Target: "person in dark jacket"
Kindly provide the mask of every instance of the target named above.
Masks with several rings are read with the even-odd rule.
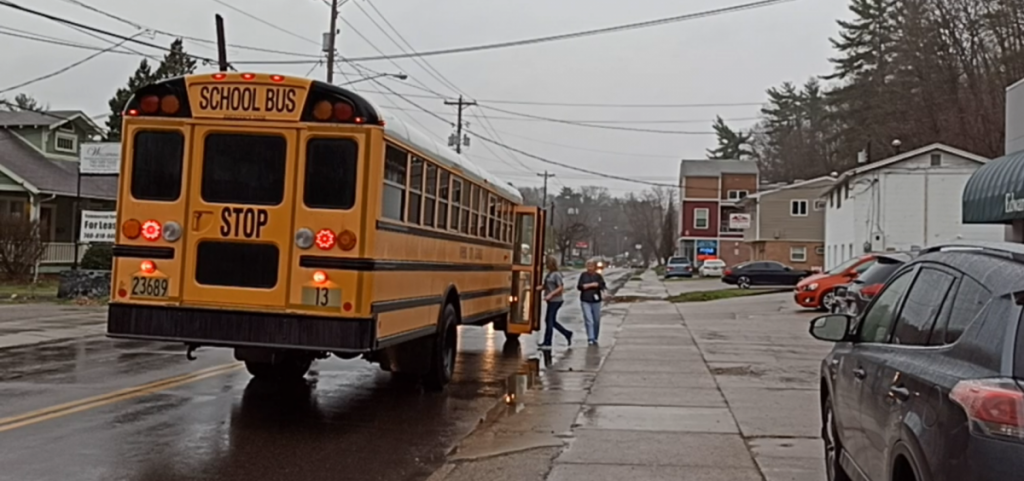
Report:
[[[601,310],[603,299],[603,293],[608,290],[603,276],[597,272],[597,266],[595,261],[591,260],[586,263],[586,271],[579,276],[577,287],[580,293],[581,306],[588,338],[588,345],[597,345],[599,339]]]
[[[553,331],[557,329],[565,338],[568,345],[571,345],[572,336],[572,332],[560,324],[557,319],[557,315],[564,302],[563,296],[564,290],[563,278],[561,272],[559,272],[559,265],[557,259],[553,256],[548,256],[546,260],[546,265],[548,272],[544,282],[544,299],[547,303],[547,307],[545,319],[546,325],[543,341],[539,347],[542,349],[551,349],[553,340]]]

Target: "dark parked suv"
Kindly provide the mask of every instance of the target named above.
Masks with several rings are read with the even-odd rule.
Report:
[[[857,318],[842,313],[819,317],[810,324],[813,337],[838,343],[822,362],[820,392],[827,473],[830,480],[907,481],[999,481],[1024,478],[1024,324],[1021,311],[1024,304],[1024,245],[1005,243],[962,243],[925,249],[915,259],[899,268]]]
[[[835,290],[834,312],[840,313],[844,312],[855,316],[864,310],[867,305],[891,276],[895,272],[904,264],[913,258],[911,254],[895,252],[877,255],[873,264],[853,282],[843,287]]]

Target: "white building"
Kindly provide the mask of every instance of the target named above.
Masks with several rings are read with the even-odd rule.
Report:
[[[941,144],[935,144],[853,169],[841,175],[833,187],[823,194],[826,211],[825,230],[825,266],[831,268],[853,257],[868,252],[895,251],[909,251],[944,242],[966,240],[1003,241],[1007,228],[1001,225],[972,225],[961,222],[961,197],[968,180],[988,159]]]

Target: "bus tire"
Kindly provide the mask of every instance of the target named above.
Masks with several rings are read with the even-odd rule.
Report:
[[[427,372],[423,377],[423,383],[425,388],[430,391],[441,391],[452,380],[457,356],[458,332],[457,328],[458,322],[458,315],[454,307],[447,303],[443,309],[437,332],[434,336]]]
[[[311,357],[287,356],[275,359],[273,362],[253,361],[245,361],[245,366],[249,373],[259,380],[282,381],[291,381],[302,379],[311,367],[313,359]]]

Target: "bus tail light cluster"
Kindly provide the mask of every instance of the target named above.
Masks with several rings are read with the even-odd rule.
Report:
[[[175,242],[181,238],[182,232],[182,228],[179,223],[172,221],[167,222],[163,224],[156,220],[149,220],[142,222],[135,219],[129,219],[122,224],[121,228],[121,232],[124,237],[133,240],[141,237],[147,241],[154,242],[163,239],[169,242]]]
[[[181,110],[181,100],[175,95],[171,94],[167,94],[162,96],[154,95],[147,95],[141,98],[137,109],[129,109],[126,113],[130,116],[134,116],[145,115],[150,116],[157,115],[174,116]]]
[[[295,242],[297,247],[304,250],[312,248],[315,245],[318,249],[326,251],[333,249],[336,246],[343,251],[352,251],[356,246],[358,241],[355,233],[349,230],[344,230],[337,234],[333,230],[325,228],[314,233],[312,229],[306,228],[300,228],[295,235]]]
[[[365,119],[355,116],[355,109],[353,105],[347,101],[341,100],[333,102],[326,100],[321,100],[315,104],[312,111],[314,119],[318,121],[329,122],[351,122],[359,124],[364,123]]]

